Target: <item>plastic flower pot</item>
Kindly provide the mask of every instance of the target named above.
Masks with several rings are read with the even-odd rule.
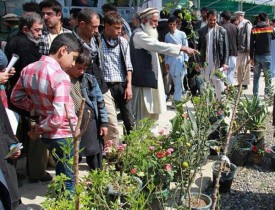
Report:
[[[113,184],[109,184],[107,185],[108,189],[108,194],[115,196],[126,194],[127,194],[127,192],[123,193],[123,192],[116,191],[114,188]],[[137,187],[136,192],[137,194],[138,190],[142,188],[143,184],[142,180],[137,177],[133,176],[135,177],[129,177],[132,178],[136,183],[137,181]]]
[[[257,137],[253,134],[249,133],[240,133],[236,135],[237,140],[240,141],[247,141],[251,143],[252,144],[255,142],[256,138]]]
[[[245,141],[239,141],[237,140],[233,142],[231,161],[232,162],[236,165],[238,166],[242,166],[247,162],[252,146],[253,145],[249,142]]]
[[[271,151],[270,155],[271,161],[271,166],[274,171],[275,171],[275,146],[272,146],[270,147]]]
[[[236,173],[237,167],[235,164],[231,163],[230,166],[230,171],[228,172],[221,172],[221,177],[219,183],[219,192],[221,193],[225,193],[230,192],[232,183],[235,175]],[[213,173],[213,185],[215,186],[216,183],[216,179],[218,175],[218,172],[220,167],[221,161],[217,161],[212,165]]]
[[[210,210],[212,205],[212,200],[208,195],[201,193],[191,193],[191,209],[194,210]],[[189,205],[188,196],[184,197],[182,197],[182,202],[185,207],[189,208],[188,205]]]
[[[258,128],[260,129],[256,129],[250,130],[250,133],[255,135],[256,139],[254,143],[255,144],[264,144],[265,139],[264,138],[264,134],[266,130],[266,128]]]
[[[253,164],[260,165],[262,162],[264,156],[262,155],[257,154],[253,153],[252,152],[250,156],[251,158],[251,162],[252,160]]]

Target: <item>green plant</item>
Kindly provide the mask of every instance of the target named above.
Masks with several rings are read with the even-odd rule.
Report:
[[[208,140],[210,135],[214,132],[218,130],[224,120],[224,116],[228,114],[227,109],[226,102],[217,103],[215,99],[213,87],[210,84],[206,83],[204,89],[204,95],[197,97],[186,96],[181,103],[177,104],[177,113],[175,118],[171,120],[172,126],[171,139],[170,141],[176,146],[174,153],[176,163],[179,170],[179,176],[177,180],[178,183],[176,187],[174,198],[177,208],[180,208],[181,202],[176,195],[179,191],[182,196],[186,197],[190,202],[191,190],[191,186],[194,182],[196,174],[199,173],[201,168],[209,153],[209,144]],[[192,102],[195,111],[193,113],[186,105],[185,112],[183,108],[188,101]]]
[[[175,169],[172,163],[174,158],[173,152],[174,150],[174,145],[172,145],[168,136],[161,135],[158,137],[153,136],[150,131],[153,124],[153,122],[149,120],[145,119],[139,122],[138,128],[132,131],[130,135],[125,136],[124,140],[127,144],[126,151],[125,149],[126,154],[122,158],[125,172],[133,174],[139,177],[146,183],[151,179],[156,189],[164,189],[168,188],[170,183],[173,179]]]
[[[268,113],[267,105],[265,101],[259,99],[259,97],[255,96],[253,96],[250,100],[246,95],[245,98],[241,99],[239,104],[238,107],[238,115],[237,119],[236,119],[238,123],[245,131],[250,130],[255,130],[262,129],[266,126],[264,126],[264,121]]]

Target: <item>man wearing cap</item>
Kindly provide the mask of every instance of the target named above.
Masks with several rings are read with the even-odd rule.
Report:
[[[161,71],[159,62],[158,53],[174,56],[178,56],[182,50],[183,51],[191,55],[198,52],[195,50],[186,46],[178,45],[169,43],[159,42],[158,40],[157,25],[158,27],[159,14],[157,8],[147,8],[139,14],[142,22],[141,27],[136,29],[133,33],[130,40],[130,45],[131,59],[133,67],[132,85],[133,93],[132,105],[137,122],[142,119],[147,118],[155,120],[158,120],[160,114],[164,113],[166,110],[166,102]],[[157,126],[154,131],[157,132]]]
[[[247,87],[250,83],[250,67],[249,63],[250,39],[252,25],[250,21],[244,18],[245,12],[241,11],[234,12],[236,20],[237,21],[239,22],[238,27],[239,31],[238,36],[238,46],[237,67],[237,77],[238,85],[242,84],[243,88],[245,89],[249,88]]]
[[[1,20],[6,24],[9,29],[9,33],[6,40],[7,40],[7,42],[14,36],[17,34],[18,30],[19,16],[15,14],[11,13],[9,13],[1,17]]]

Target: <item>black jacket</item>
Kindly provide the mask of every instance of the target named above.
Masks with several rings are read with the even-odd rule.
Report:
[[[229,55],[228,38],[226,30],[220,26],[216,25],[215,29],[214,38],[213,54],[214,58],[213,58],[216,67],[220,67],[224,64],[228,64]],[[199,35],[198,49],[201,53],[201,62],[208,62],[206,61],[207,41],[208,25],[206,25],[198,31]]]
[[[6,209],[12,209],[11,204],[14,206],[19,204],[20,195],[18,187],[17,177],[15,168],[13,164],[13,161],[9,159],[5,159],[5,157],[9,151],[9,146],[12,144],[17,143],[17,140],[16,140],[12,131],[11,126],[4,107],[1,98],[0,100],[0,168],[3,173],[5,181],[6,181],[6,185],[0,181],[0,198]],[[8,193],[6,188],[8,188],[9,194]]]
[[[271,41],[273,37],[274,39],[274,31],[272,26],[268,26],[265,22],[259,22],[256,26],[252,28],[251,32],[250,45],[250,58],[253,59],[255,55],[271,55]]]
[[[237,26],[229,22],[223,23],[222,27],[226,29],[228,38],[229,48],[229,56],[237,56],[238,52],[237,49],[238,51],[238,31],[239,31]]]
[[[42,55],[39,51],[38,46],[25,35],[21,32],[18,32],[18,34],[12,37],[12,38],[7,44],[5,48],[5,53],[9,61],[11,60],[12,56],[12,54],[17,54],[19,57],[18,61],[14,65],[16,72],[14,76],[10,78],[8,82],[6,92],[9,100],[12,91],[18,80],[20,76],[22,69],[28,65],[39,60],[40,59]],[[8,100],[9,106],[9,108],[17,112],[21,115],[25,116],[29,116],[29,112],[23,110],[16,107]]]
[[[16,83],[20,76],[22,69],[31,63],[38,61],[41,57],[42,56],[39,52],[38,46],[25,35],[23,33],[19,32],[18,33],[18,34],[13,37],[7,44],[5,48],[5,53],[9,61],[11,60],[12,56],[12,54],[16,54],[19,56],[19,60],[15,63],[14,68],[15,66],[16,71],[15,75],[9,79],[9,82],[12,88],[14,87]]]

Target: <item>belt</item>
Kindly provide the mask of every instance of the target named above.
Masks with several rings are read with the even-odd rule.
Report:
[[[107,82],[107,85],[110,86],[122,83],[124,82]]]

